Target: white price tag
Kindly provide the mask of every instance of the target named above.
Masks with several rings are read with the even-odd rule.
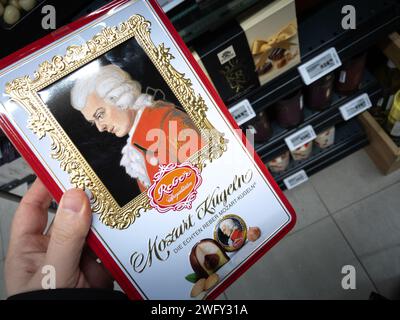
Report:
[[[361,113],[366,110],[372,106],[372,104],[369,98],[368,94],[364,93],[345,104],[340,107],[339,109],[341,113],[344,120],[346,121]]]
[[[298,67],[298,70],[305,84],[308,85],[324,76],[337,68],[342,65],[341,61],[339,57],[335,48],[330,48],[307,62]]]
[[[296,173],[283,180],[285,185],[288,190],[292,189],[307,181],[308,179],[308,177],[305,171],[303,170],[301,170]]]
[[[257,116],[256,115],[256,114],[249,101],[249,100],[245,99],[228,109],[239,126]]]
[[[294,151],[295,150],[301,146],[315,139],[316,138],[316,134],[312,126],[310,125],[309,125],[286,138],[285,137],[285,141],[290,151]]]

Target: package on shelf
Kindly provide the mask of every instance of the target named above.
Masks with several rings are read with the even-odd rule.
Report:
[[[273,130],[268,116],[266,110],[261,110],[263,111],[258,112],[256,116],[249,121],[245,122],[241,127],[246,133],[247,138],[257,143],[265,143],[271,138],[273,134]],[[252,137],[251,139],[250,134]]]
[[[295,150],[290,153],[295,161],[299,161],[308,159],[311,155],[313,148],[313,141],[311,141],[301,146]]]
[[[277,122],[281,127],[286,128],[290,128],[298,126],[304,119],[304,111],[303,113],[304,103],[303,94],[301,90],[293,92],[288,95],[284,98],[278,101],[275,105],[275,114]]]
[[[268,162],[267,165],[268,169],[273,173],[279,173],[283,172],[288,168],[290,161],[290,154],[288,150],[284,152],[284,153]]]
[[[240,26],[236,22],[232,22],[212,33],[209,33],[200,38],[194,45],[194,50],[193,55],[202,68],[206,73],[213,83],[219,94],[226,104],[231,104],[239,100],[247,94],[259,86],[259,81],[255,71],[255,67],[246,36]]]
[[[334,144],[335,140],[335,127],[333,126],[325,130],[316,136],[315,143],[319,148],[324,149]]]
[[[305,87],[304,92],[305,104],[309,109],[319,111],[329,107],[331,101],[333,90],[334,81],[335,77],[333,71],[320,79]]]
[[[238,18],[240,25],[244,31],[252,54],[261,85],[266,83],[284,72],[300,63],[300,53],[296,13],[295,0],[280,0],[274,1],[261,9],[251,12],[246,13]]]
[[[340,69],[336,78],[335,89],[337,93],[344,95],[349,95],[353,94],[359,90],[362,80],[365,68],[367,56],[367,52],[362,52],[343,63],[342,67]]]

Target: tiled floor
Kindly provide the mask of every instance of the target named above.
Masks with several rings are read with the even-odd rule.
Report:
[[[374,291],[393,299],[400,299],[400,171],[385,177],[381,175],[363,149],[311,177],[309,181],[295,189],[284,193],[297,211],[298,222],[293,231],[268,253],[225,292],[229,299],[368,299],[370,292]],[[347,265],[354,266],[356,273],[356,289],[344,290],[341,285],[343,277],[342,268]]]
[[[293,190],[284,192],[298,213],[298,222],[293,231],[251,268],[227,290],[221,299],[367,299],[372,290],[392,299],[400,299],[400,171],[385,177],[379,173],[364,151],[361,150],[315,175],[306,183]],[[4,259],[8,236],[9,224],[16,205],[0,199],[0,258]],[[356,277],[356,288],[346,290],[342,288],[343,273],[342,268],[349,265],[354,266]],[[0,277],[0,297],[4,297],[4,284]],[[3,267],[0,262],[0,273]]]

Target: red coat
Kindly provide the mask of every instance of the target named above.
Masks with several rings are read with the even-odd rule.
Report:
[[[197,128],[188,115],[172,105],[163,105],[161,106],[148,107],[144,109],[134,132],[131,138],[131,144],[145,156],[147,175],[152,183],[154,174],[158,172],[159,164],[181,163],[203,147],[203,141]],[[194,135],[185,137],[182,130],[191,128]],[[144,185],[138,181],[139,186],[142,192],[146,189]]]
[[[237,229],[235,229],[230,236],[230,239],[232,242],[231,246],[235,248],[236,249],[238,249],[242,247],[244,243],[243,232]]]
[[[231,233],[230,238],[234,243],[235,241],[235,240],[243,238],[243,232],[237,229],[236,229]]]

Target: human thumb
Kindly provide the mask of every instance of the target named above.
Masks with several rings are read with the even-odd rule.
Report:
[[[70,288],[76,286],[79,276],[79,266],[81,255],[91,223],[91,211],[89,202],[85,193],[79,189],[71,189],[64,193],[59,206],[52,228],[48,249],[46,255],[45,264],[55,267],[56,277],[56,288]]]

